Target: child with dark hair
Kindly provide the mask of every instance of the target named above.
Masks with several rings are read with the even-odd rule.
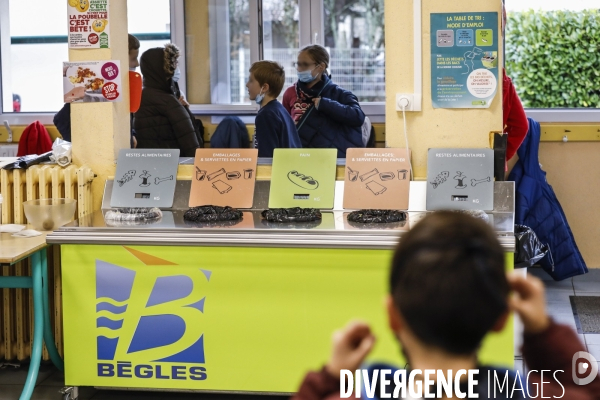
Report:
[[[393,259],[390,277],[390,292],[386,302],[390,327],[400,343],[410,370],[459,370],[479,369],[477,391],[479,399],[488,399],[488,370],[502,379],[508,372],[510,388],[504,390],[498,399],[508,399],[517,374],[505,369],[479,365],[477,352],[485,335],[490,332],[502,330],[511,310],[517,312],[523,321],[525,330],[523,353],[531,373],[520,380],[525,386],[528,378],[530,390],[514,391],[515,399],[538,396],[543,383],[544,396],[573,400],[600,399],[600,376],[587,386],[576,386],[571,376],[573,355],[584,350],[576,335],[569,327],[557,325],[546,314],[543,284],[535,277],[524,278],[511,275],[507,278],[504,271],[505,254],[493,231],[485,222],[463,214],[454,212],[436,212],[427,216],[402,238]],[[339,399],[341,369],[353,371],[359,368],[373,347],[375,339],[368,325],[356,321],[334,335],[332,356],[321,371],[308,374],[294,399]],[[467,392],[461,379],[461,392]],[[552,370],[543,377],[542,370]]]
[[[139,40],[134,36],[128,33],[128,44],[129,66],[129,70],[135,71],[139,64],[138,58],[139,54],[140,44]]]
[[[275,148],[298,148],[302,147],[295,125],[291,117],[277,99],[282,90],[285,79],[285,71],[279,63],[265,60],[253,63],[251,67],[248,81],[246,85],[250,99],[255,101],[260,107],[255,120],[256,131],[254,137],[254,147],[258,149],[258,156],[271,158]]]

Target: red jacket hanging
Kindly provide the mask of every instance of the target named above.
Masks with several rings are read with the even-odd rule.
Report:
[[[508,134],[507,143],[506,159],[509,160],[514,156],[528,132],[528,123],[526,115],[519,97],[511,80],[506,74],[505,70],[503,70],[503,130]]]
[[[52,142],[49,133],[40,121],[35,121],[27,126],[23,132],[19,141],[17,157],[34,154],[42,154],[52,150]]]

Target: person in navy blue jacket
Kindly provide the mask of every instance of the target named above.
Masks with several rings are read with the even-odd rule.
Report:
[[[365,120],[365,116],[359,104],[357,97],[351,92],[343,89],[333,82],[326,73],[329,65],[329,55],[324,47],[317,45],[305,46],[299,53],[297,60],[298,81],[286,90],[283,97],[283,105],[292,117],[296,125],[303,147],[312,148],[338,148],[338,158],[345,158],[347,148],[364,147],[361,128]]]
[[[290,116],[277,99],[282,90],[285,79],[285,71],[279,63],[272,61],[259,61],[252,64],[248,81],[246,85],[250,99],[261,105],[255,120],[254,147],[258,149],[258,157],[273,157],[274,148],[301,148],[302,146],[294,123]]]

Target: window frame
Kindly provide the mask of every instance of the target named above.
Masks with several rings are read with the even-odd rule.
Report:
[[[324,24],[324,15],[323,0],[300,0],[299,5],[299,46],[303,47],[310,44],[323,44]],[[171,41],[181,49],[182,59],[179,64],[182,73],[179,84],[184,93],[187,91],[187,75],[185,58],[186,52],[185,27],[185,11],[184,0],[170,0],[171,21],[170,26]],[[10,50],[11,43],[9,9],[9,0],[0,0],[0,45],[0,93],[4,96],[10,97],[8,103],[12,103],[12,93],[3,93],[3,79],[10,79],[10,69],[8,65],[9,57],[2,57],[2,53]],[[262,48],[262,0],[249,0],[251,32],[250,54],[251,62],[261,60]],[[217,116],[228,115],[255,116],[259,107],[255,105],[190,104],[190,110],[196,115],[213,115]],[[52,124],[55,112],[5,112],[3,99],[0,103],[0,120],[5,120],[12,125],[27,125],[37,119],[44,124]],[[366,115],[370,117],[371,121],[381,123],[385,122],[385,102],[366,102],[360,104]]]
[[[0,0],[0,121],[7,121],[9,125],[28,125],[37,120],[44,124],[49,125],[53,124],[54,115],[60,110],[53,112],[4,112],[4,97],[9,95],[12,103],[12,93],[6,93],[3,89],[3,82],[6,75],[6,70],[10,76],[10,68],[8,64],[10,57],[3,56],[4,52],[10,52],[11,41],[10,30],[9,5],[9,0]],[[171,19],[170,28],[171,41],[176,44],[185,51],[185,25],[180,26],[174,25],[172,16],[178,14],[184,15],[184,0],[170,0]],[[180,69],[183,71],[181,79],[185,85],[185,63],[180,64]]]
[[[323,0],[299,0],[299,48],[312,44],[318,44],[323,45],[324,30],[324,9]],[[251,63],[263,59],[263,50],[262,43],[263,37],[262,0],[248,0],[250,12],[250,57]],[[233,105],[221,104],[190,104],[190,109],[194,115],[211,115],[220,116],[224,115],[255,116],[259,107],[253,104],[247,105],[237,104]],[[360,106],[373,123],[385,123],[385,102],[362,102]],[[176,13],[172,13],[171,20],[178,25],[185,25],[185,11],[181,9]],[[180,87],[185,92],[187,88],[180,83]],[[180,48],[184,49],[177,43]]]
[[[600,109],[588,108],[524,108],[526,116],[540,123],[596,123],[600,122]],[[502,35],[503,45],[503,64],[505,69],[506,57],[506,35],[504,31]],[[505,6],[506,0],[502,0],[502,5]]]
[[[299,28],[300,34],[299,42],[301,47],[313,43],[322,44],[324,28],[323,21],[323,0],[299,0],[300,14]],[[525,108],[526,115],[537,121],[547,123],[597,123],[600,119],[600,109],[531,109]],[[185,13],[184,0],[170,0],[171,20],[170,28],[171,32],[171,41],[180,47],[183,59],[179,66],[182,71],[180,82],[181,88],[186,91],[187,87],[185,53]],[[0,93],[4,96],[9,96],[12,103],[12,93],[5,93],[3,89],[3,82],[10,73],[7,57],[1,57],[5,52],[10,50],[11,42],[10,33],[9,0],[0,0],[0,77]],[[254,105],[235,105],[191,104],[190,109],[196,115],[231,115],[254,116],[259,108]],[[3,107],[4,103],[3,98],[0,104],[0,120],[5,120],[12,125],[27,125],[36,120],[46,124],[52,124],[55,113],[51,112],[5,112]],[[251,61],[258,61],[261,45],[262,18],[259,19],[261,0],[249,0],[251,13]],[[365,102],[360,105],[373,123],[385,123],[385,102]]]

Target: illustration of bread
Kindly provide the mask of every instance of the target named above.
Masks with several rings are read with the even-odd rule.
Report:
[[[311,176],[302,174],[295,170],[289,172],[287,176],[290,181],[301,188],[309,190],[313,190],[318,189],[319,185],[318,181]]]

